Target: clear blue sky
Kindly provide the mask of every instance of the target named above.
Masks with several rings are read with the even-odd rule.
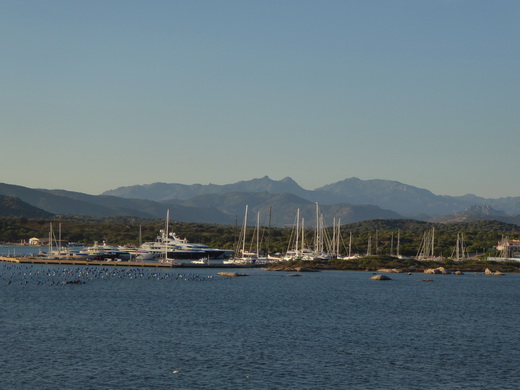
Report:
[[[38,188],[63,189],[96,194],[121,186],[159,182],[194,184],[225,184],[269,175],[277,180],[290,176],[305,188],[312,189],[348,178],[395,180],[450,196],[471,193],[487,197],[520,196],[520,0],[362,0],[316,1],[294,0],[259,1],[91,0],[0,0],[0,168],[0,182]]]

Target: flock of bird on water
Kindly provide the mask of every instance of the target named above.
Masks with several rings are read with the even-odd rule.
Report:
[[[95,281],[103,280],[126,279],[136,280],[139,279],[158,280],[203,281],[209,281],[213,280],[213,275],[202,275],[191,273],[158,272],[154,270],[140,268],[118,269],[103,267],[86,267],[82,266],[74,267],[59,267],[53,268],[35,267],[31,265],[9,264],[4,264],[0,266],[0,285],[22,284],[25,285],[59,285],[82,284]]]

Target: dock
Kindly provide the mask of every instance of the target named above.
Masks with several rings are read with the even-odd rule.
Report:
[[[97,260],[75,259],[70,258],[62,259],[55,259],[36,257],[10,257],[0,256],[0,262],[23,264],[57,265],[91,266],[118,267],[136,267],[159,268],[252,268],[248,266],[233,264],[192,264],[182,263],[178,264],[174,263],[148,262],[126,261],[109,261]]]

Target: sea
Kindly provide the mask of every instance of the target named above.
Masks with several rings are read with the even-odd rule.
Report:
[[[370,272],[326,271],[296,274],[258,269],[235,269],[248,276],[230,277],[217,275],[220,269],[163,269],[116,267],[31,265],[0,262],[0,389],[518,389],[520,381],[520,275],[488,276],[476,272],[460,275],[389,274],[391,281],[374,281]]]

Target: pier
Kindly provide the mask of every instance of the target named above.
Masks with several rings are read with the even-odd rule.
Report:
[[[0,256],[0,262],[16,263],[21,264],[61,265],[90,266],[135,267],[158,268],[248,268],[255,267],[252,265],[230,264],[204,264],[172,263],[150,262],[124,261],[109,261],[97,260],[75,259],[70,258],[62,259],[57,259],[29,257],[12,257]]]

